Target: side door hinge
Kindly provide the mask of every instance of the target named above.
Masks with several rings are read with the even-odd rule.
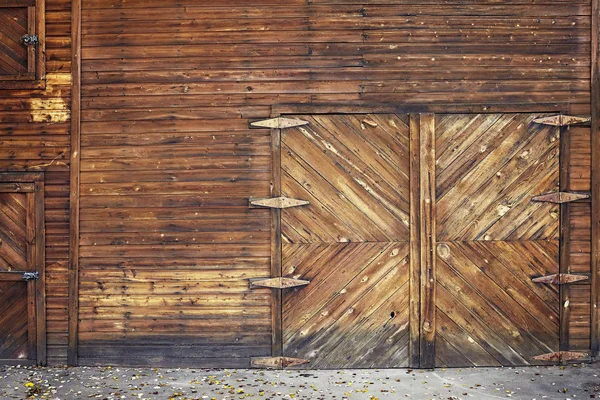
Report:
[[[583,193],[565,192],[554,192],[536,196],[530,200],[537,202],[547,202],[551,203],[560,204],[577,201],[578,200],[586,199],[590,198],[590,194]]]
[[[39,272],[35,271],[37,272],[24,272],[22,277],[24,281],[35,280],[39,280]]]
[[[37,35],[25,34],[27,35],[23,35],[20,40],[23,45],[30,46],[37,45],[39,42],[39,36]]]
[[[310,122],[299,119],[280,117],[252,122],[250,123],[250,127],[255,128],[283,129],[301,126],[308,125]]]
[[[555,274],[532,279],[532,282],[537,283],[544,283],[558,285],[569,284],[582,281],[588,280],[588,277],[584,275],[577,275],[573,274],[559,273],[560,274]]]
[[[275,198],[270,198],[266,199],[262,198],[249,198],[249,206],[252,207],[270,208],[281,209],[308,205],[311,203],[309,201],[297,199],[293,199],[284,197],[279,197]]]
[[[279,369],[307,364],[310,362],[304,359],[295,358],[287,357],[261,357],[259,358],[251,358],[251,366],[257,368],[270,368]]]
[[[557,126],[561,127],[566,126],[577,124],[583,124],[591,122],[591,117],[581,117],[565,115],[558,115],[538,118],[533,120],[534,124],[535,123],[546,125]]]
[[[558,363],[575,360],[581,359],[587,357],[589,354],[581,352],[565,351],[557,351],[559,352],[554,352],[532,357],[536,360],[554,362],[558,362]]]
[[[292,278],[280,277],[275,278],[271,278],[255,280],[250,280],[250,288],[265,288],[284,289],[305,286],[310,284],[311,282],[307,280],[296,279]]]

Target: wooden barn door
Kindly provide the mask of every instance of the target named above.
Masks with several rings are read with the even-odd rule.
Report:
[[[284,290],[283,295],[283,356],[310,360],[309,368],[365,368],[400,367],[409,365],[410,321],[410,200],[409,119],[407,115],[326,115],[301,118],[308,121],[308,125],[281,131],[281,194],[286,197],[310,201],[310,206],[284,209],[281,214],[282,260],[282,276],[311,280],[308,287]]]
[[[15,364],[26,365],[45,363],[45,327],[43,273],[43,182],[22,182],[20,176],[8,176],[0,176],[0,364]]]
[[[535,357],[568,349],[560,344],[561,318],[559,285],[532,280],[553,275],[566,270],[559,268],[562,206],[555,201],[560,190],[561,128],[534,122],[541,114],[423,115],[361,115],[299,116],[308,124],[280,130],[280,196],[310,203],[277,211],[281,244],[281,277],[311,281],[307,285],[282,290],[280,346],[284,357],[309,361],[308,368],[361,368],[459,366],[509,366],[547,363]]]
[[[559,350],[559,288],[553,284],[535,283],[531,279],[559,273],[560,208],[558,204],[531,201],[535,196],[559,191],[560,128],[532,122],[539,115],[521,114],[493,114],[489,115],[435,115],[435,122],[436,274],[435,315],[435,366],[501,366],[536,364],[534,357]],[[434,358],[429,353],[425,358]]]

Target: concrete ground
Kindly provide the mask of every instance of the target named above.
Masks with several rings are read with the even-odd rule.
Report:
[[[239,399],[329,399],[341,400],[380,399],[439,399],[443,400],[462,399],[579,399],[600,398],[600,364],[585,364],[562,367],[495,368],[416,370],[355,370],[321,371],[229,370],[125,368],[115,367],[41,368],[19,367],[0,367],[0,400],[34,398],[68,400],[91,399],[170,399],[179,400],[202,399],[230,400]]]

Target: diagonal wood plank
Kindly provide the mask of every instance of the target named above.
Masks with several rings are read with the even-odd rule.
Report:
[[[469,119],[458,119],[457,125],[468,125],[470,129],[464,128],[461,132],[465,133],[462,143],[453,147],[436,143],[437,167],[436,175],[438,240],[507,240],[556,238],[558,234],[558,206],[533,204],[530,200],[537,192],[548,192],[558,188],[559,137],[557,128],[542,126],[530,123],[537,115],[506,114],[501,116],[491,115],[483,119],[479,116],[473,116]],[[486,129],[472,129],[475,120]],[[445,138],[445,132],[437,131],[437,137]],[[488,120],[495,121],[491,125]],[[460,158],[455,154],[460,152]]]
[[[336,272],[332,277],[323,269],[314,270],[310,280],[320,286],[307,296],[299,297],[300,290],[285,293],[284,308],[284,347],[286,355],[311,359],[311,368],[354,367],[369,365],[404,366],[408,359],[406,355],[408,320],[408,245],[404,243],[363,243],[345,245],[351,247],[372,248],[376,253],[363,253],[363,259],[356,253],[349,266],[332,264],[327,267]],[[347,351],[339,347],[343,343],[352,343],[357,352],[353,357],[348,357]],[[369,342],[370,350],[363,353],[359,352]],[[389,349],[391,339],[395,349]],[[295,271],[302,272],[302,264]],[[319,275],[327,275],[325,279]]]
[[[7,7],[1,7],[0,12],[0,75],[5,75],[22,74],[28,72],[28,51],[26,47],[20,43],[20,38],[27,33],[27,17],[28,19],[27,7],[19,7],[15,8]]]
[[[385,117],[368,115],[363,117],[372,125],[366,125],[354,116],[321,116],[308,118],[310,125],[286,130],[282,137],[282,195],[289,197],[311,199],[315,206],[298,209],[285,210],[282,228],[297,240],[360,241],[387,241],[408,240],[408,160],[406,156],[408,147],[408,131],[406,117],[389,116]],[[338,231],[336,235],[322,233],[319,225],[326,225],[326,230],[333,226]],[[287,219],[296,221],[286,226]]]
[[[538,364],[532,356],[558,350],[559,321],[558,294],[555,288],[545,286],[533,288],[529,284],[531,274],[542,268],[549,272],[558,269],[558,243],[554,241],[538,245],[538,241],[498,242],[447,242],[439,244],[438,249],[438,334],[443,335],[446,344],[437,349],[439,357],[446,366],[465,366],[453,361],[452,351],[458,351],[474,365],[519,365]],[[477,356],[479,347],[485,349],[494,360],[485,361]],[[459,328],[469,336],[444,333]],[[529,255],[548,251],[544,257]]]

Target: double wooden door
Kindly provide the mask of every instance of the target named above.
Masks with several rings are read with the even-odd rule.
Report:
[[[0,364],[27,365],[44,364],[46,358],[44,272],[44,220],[43,213],[44,203],[42,174],[0,174]]]
[[[560,331],[559,292],[557,286],[532,282],[533,278],[559,273],[560,208],[557,204],[531,201],[534,196],[559,191],[560,128],[534,123],[539,114],[435,115],[365,114],[296,116],[309,124],[280,131],[280,176],[275,186],[279,196],[309,201],[309,205],[280,210],[281,276],[311,281],[309,285],[282,291],[281,303],[281,355],[309,361],[308,368],[359,368],[522,365],[542,363],[533,357],[558,351]]]

